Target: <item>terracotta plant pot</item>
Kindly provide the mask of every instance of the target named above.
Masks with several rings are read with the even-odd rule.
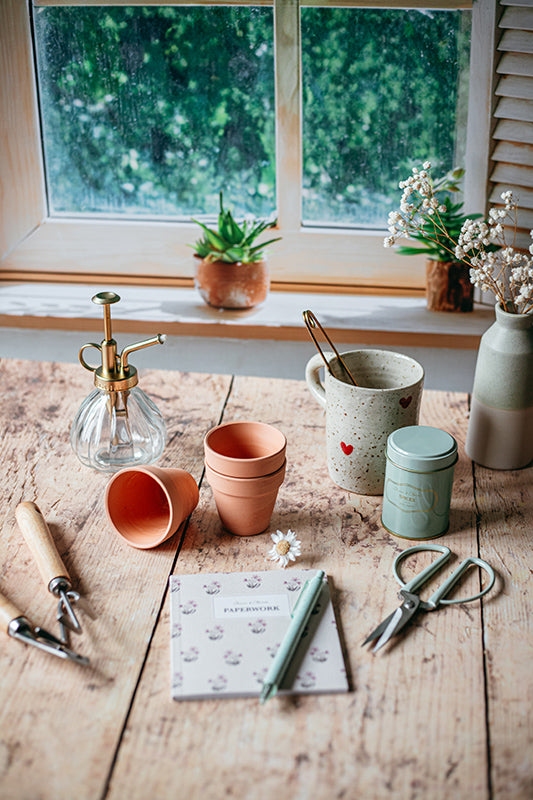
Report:
[[[426,293],[428,310],[451,312],[471,312],[473,308],[473,295],[474,287],[470,280],[469,266],[458,262],[443,262],[431,259],[426,259]]]
[[[205,461],[212,469],[226,476],[248,478],[268,475],[280,469],[285,462],[286,438],[283,433],[273,426],[264,423],[251,421],[237,421],[220,425],[210,430],[204,438]]]
[[[208,261],[195,256],[195,285],[203,300],[209,305],[217,308],[234,309],[244,309],[251,308],[263,302],[267,297],[270,285],[268,265],[265,260],[254,263],[246,264],[239,263],[233,264],[217,261]]]
[[[269,525],[277,498],[278,491],[284,479],[286,464],[270,475],[251,478],[237,478],[223,475],[213,470],[206,463],[206,473],[207,479],[212,489],[218,513],[224,527],[233,534],[244,536],[253,535],[263,532]]]
[[[127,468],[115,474],[108,484],[105,495],[105,507],[108,518],[115,531],[131,546],[142,549],[152,548],[162,543],[173,535],[198,504],[199,490],[194,478],[186,470],[150,466]]]

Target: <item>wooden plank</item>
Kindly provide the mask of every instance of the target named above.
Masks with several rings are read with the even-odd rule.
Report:
[[[533,79],[522,76],[503,76],[499,79],[495,93],[498,96],[515,97],[527,100],[533,100]]]
[[[138,277],[148,279],[155,275],[163,279],[192,278],[193,272],[192,252],[187,245],[198,237],[198,229],[187,223],[49,219],[1,263],[2,271],[19,272],[45,272],[62,273],[66,281],[75,273],[83,274],[89,282],[98,278],[107,267],[107,275],[118,280]],[[283,240],[276,243],[269,252],[269,262],[272,280],[280,284],[303,283],[318,286],[325,285],[404,288],[422,289],[425,284],[424,258],[400,257],[394,250],[383,248],[383,234],[341,229],[327,230],[303,228],[298,231],[278,230]]]
[[[297,0],[274,0],[274,11],[276,106],[276,175],[277,209],[280,226],[289,230],[299,230],[302,220],[302,123],[300,33],[300,10]]]
[[[514,186],[516,191],[519,191],[519,187],[523,186],[529,188],[533,187],[533,168],[501,162],[497,163],[491,175],[491,179],[492,183],[510,184]]]
[[[529,0],[525,3],[516,3],[514,7],[507,7],[498,23],[500,28],[508,29],[527,30],[533,31],[533,9]]]
[[[516,185],[504,184],[498,184],[494,186],[490,199],[491,203],[501,206],[502,204],[501,194],[508,191],[512,191],[514,196],[517,197],[519,203],[522,203],[529,208],[533,208],[533,190],[529,189],[530,190],[521,187],[517,192]]]
[[[37,503],[45,517],[73,582],[93,605],[97,615],[93,621],[82,615],[83,635],[72,644],[92,660],[89,669],[66,663],[3,636],[0,649],[0,796],[5,800],[95,798],[101,795],[144,656],[179,541],[179,534],[155,551],[136,551],[121,542],[104,521],[103,493],[109,477],[80,465],[69,446],[69,427],[80,403],[92,387],[91,377],[80,366],[39,363],[1,361],[0,370],[2,448],[0,454],[2,478],[0,485],[0,589],[35,622],[56,631],[55,615],[56,603],[43,584],[14,518],[15,507],[23,498]],[[217,422],[228,390],[229,378],[141,370],[140,385],[158,405],[167,423],[169,442],[160,465],[185,467],[199,480],[202,467],[201,441],[204,431]]]
[[[31,231],[41,222],[45,214],[44,184],[39,125],[33,75],[32,53],[27,4],[18,0],[4,0],[0,4],[0,74],[2,78],[2,90],[0,94],[0,177],[0,259],[7,254]]]
[[[504,141],[499,141],[496,146],[492,156],[493,161],[517,164],[526,167],[533,167],[533,145],[525,144],[520,144]]]
[[[493,135],[496,140],[500,139],[513,141],[519,143],[524,143],[533,144],[533,125],[526,122],[506,120],[500,120],[497,124]]]
[[[498,102],[494,114],[495,118],[500,118],[512,120],[517,120],[527,122],[533,122],[533,112],[532,103],[527,100],[503,97]]]
[[[473,4],[472,15],[469,86],[475,86],[477,90],[468,92],[468,117],[465,160],[466,176],[464,191],[464,208],[482,212],[486,210],[490,152],[492,147],[491,136],[492,127],[493,77],[495,62],[496,6],[494,0],[478,0]]]
[[[149,5],[175,5],[175,0],[34,0],[34,6],[95,5]],[[409,7],[427,9],[467,9],[472,8],[472,0],[407,0],[387,0],[386,8],[402,8]],[[216,0],[216,4],[211,0],[180,0],[180,5],[205,5],[210,6],[215,5],[273,5],[274,0]],[[368,7],[369,0],[335,0],[334,7]],[[302,0],[301,6],[323,6],[327,4],[327,0]]]
[[[253,417],[278,425],[288,437],[288,470],[270,528],[296,531],[303,543],[300,567],[322,567],[332,576],[352,689],[348,695],[277,699],[262,707],[253,699],[173,703],[170,698],[168,597],[157,628],[109,785],[108,800],[169,796],[213,798],[314,798],[410,798],[488,798],[480,606],[458,607],[422,619],[397,646],[376,657],[360,646],[364,637],[380,619],[397,605],[397,586],[390,574],[393,557],[408,544],[386,533],[379,522],[381,498],[354,496],[334,486],[327,475],[324,448],[324,416],[303,382],[237,378],[225,411],[225,420]],[[265,557],[271,539],[267,533],[245,539],[222,533],[208,487],[203,486],[201,509],[188,529],[175,573],[268,569]],[[446,428],[458,438],[461,454],[456,473],[451,529],[445,541],[461,556],[477,552],[471,464],[463,455],[467,408],[465,395],[427,393],[424,398],[422,421]],[[142,781],[132,765],[142,765]]]
[[[533,70],[533,55],[525,54],[506,53],[500,57],[496,71],[501,74],[524,76],[531,77]],[[531,12],[533,20],[533,8]]]
[[[484,635],[488,684],[488,714],[490,733],[493,800],[529,800],[533,795],[533,719],[531,715],[533,643],[532,632],[533,602],[530,590],[533,561],[531,542],[531,522],[533,514],[532,469],[508,472],[494,471],[475,466],[476,496],[480,516],[479,531],[481,557],[492,563],[499,573],[499,595],[484,602]]]
[[[498,43],[498,50],[503,51],[510,51],[518,53],[526,53],[533,54],[533,32],[520,30],[506,30]]]
[[[335,340],[353,344],[392,347],[425,347],[449,349],[473,350],[478,348],[481,337],[479,333],[466,334],[388,330],[377,330],[365,328],[328,328],[328,332]],[[307,332],[303,329],[290,326],[238,325],[227,324],[223,326],[212,323],[163,322],[157,325],[159,331],[172,336],[198,336],[247,340],[288,341],[310,341]],[[12,327],[34,329],[72,330],[72,319],[30,316],[19,316],[0,315],[0,327]],[[116,323],[113,328],[118,332],[150,334],[153,330],[153,324],[142,321],[131,321],[123,320]],[[81,319],[76,322],[76,330],[99,331],[98,325],[86,319]]]

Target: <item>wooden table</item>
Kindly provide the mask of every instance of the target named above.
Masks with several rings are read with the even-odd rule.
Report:
[[[410,543],[389,535],[380,524],[381,498],[355,496],[335,487],[326,473],[324,415],[302,382],[141,370],[141,387],[155,399],[167,422],[169,439],[161,464],[187,468],[201,484],[200,503],[188,525],[163,546],[148,552],[131,549],[110,531],[103,512],[103,493],[109,477],[81,466],[69,448],[69,427],[79,405],[91,388],[90,379],[79,366],[3,360],[0,364],[2,447],[0,589],[36,623],[55,630],[55,602],[46,590],[14,520],[15,506],[23,499],[36,501],[49,524],[75,584],[92,603],[98,616],[92,621],[84,617],[84,634],[76,639],[77,648],[92,659],[89,669],[64,662],[5,637],[0,642],[0,796],[2,800],[179,798],[183,800],[230,798],[293,800],[345,798],[395,798],[513,800],[533,797],[531,686],[532,549],[530,471],[496,472],[473,466],[463,453],[468,408],[466,395],[425,392],[421,421],[447,429],[459,441],[460,459],[456,468],[450,531],[443,540],[461,557],[478,553],[498,570],[498,589],[481,602],[457,606],[422,617],[395,646],[374,655],[360,644],[372,627],[397,605],[397,586],[391,575],[392,559]],[[252,417],[280,426],[288,438],[288,470],[272,520],[272,530],[296,530],[304,552],[297,566],[326,569],[333,582],[351,688],[347,695],[276,698],[261,708],[254,699],[174,702],[170,698],[168,576],[180,572],[237,571],[276,568],[264,558],[271,543],[269,533],[243,539],[223,533],[203,471],[202,437],[218,421]]]

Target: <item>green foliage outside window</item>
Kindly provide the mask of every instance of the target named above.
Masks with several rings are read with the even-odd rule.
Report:
[[[107,7],[47,7],[34,10],[47,173],[52,213],[105,213],[182,217],[216,214],[221,189],[238,214],[265,216],[275,213],[275,125],[272,9],[261,7]],[[398,180],[415,163],[428,159],[444,172],[463,160],[455,154],[457,121],[462,120],[460,78],[467,68],[468,43],[464,12],[431,12],[334,8],[302,8],[304,207],[305,220],[384,226],[388,211],[395,206]]]
[[[468,73],[470,15],[464,12],[404,10],[302,8],[302,50],[304,81],[304,218],[384,226],[389,211],[394,208],[399,180],[416,164],[429,160],[444,173],[465,161],[461,149],[466,137],[466,93],[461,82]]]
[[[275,206],[274,156],[274,84],[272,52],[272,12],[264,9],[210,8],[77,7],[40,9],[36,12],[47,162],[54,211],[116,211],[124,213],[201,214],[217,208],[220,188],[239,200],[239,211],[270,211]]]

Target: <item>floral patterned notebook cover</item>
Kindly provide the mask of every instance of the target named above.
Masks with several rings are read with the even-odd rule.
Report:
[[[216,697],[246,697],[259,696],[265,675],[289,625],[291,612],[305,581],[314,576],[315,570],[292,569],[289,573],[279,570],[239,573],[192,574],[170,577],[172,697],[177,700]],[[280,693],[318,693],[347,692],[348,682],[328,584],[325,580],[322,592],[281,687]]]

